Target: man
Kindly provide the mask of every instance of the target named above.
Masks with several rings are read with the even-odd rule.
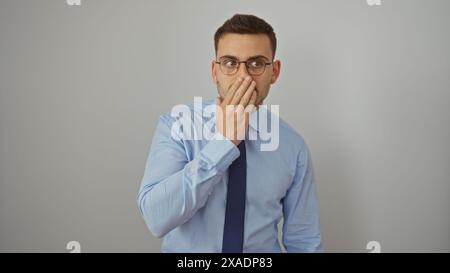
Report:
[[[193,140],[187,136],[188,128],[179,129],[178,119],[169,114],[162,115],[156,129],[138,196],[139,209],[150,231],[159,238],[163,238],[162,252],[281,252],[277,225],[283,217],[282,243],[288,252],[314,252],[322,250],[318,207],[312,162],[308,147],[301,136],[281,120],[273,130],[279,133],[279,143],[276,148],[269,151],[260,149],[263,142],[262,129],[258,127],[256,116],[265,108],[259,107],[267,96],[271,85],[279,78],[281,62],[274,59],[276,50],[276,37],[272,27],[257,16],[237,14],[225,22],[217,31],[214,38],[216,58],[212,62],[212,78],[218,89],[218,98],[201,105],[201,109],[211,105],[217,110],[214,116],[211,135]],[[202,111],[194,110],[191,119],[206,121]],[[268,120],[279,119],[274,115],[269,113]],[[250,134],[257,135],[256,139],[248,139]]]

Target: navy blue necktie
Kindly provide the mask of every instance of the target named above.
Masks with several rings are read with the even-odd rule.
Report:
[[[245,210],[246,188],[246,152],[245,143],[243,140],[238,146],[240,152],[240,156],[232,162],[229,168],[229,177],[227,189],[227,196],[225,217],[222,250],[223,253],[242,253],[243,248],[244,226]]]

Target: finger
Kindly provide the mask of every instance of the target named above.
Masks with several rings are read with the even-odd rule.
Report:
[[[256,102],[257,96],[257,92],[255,91],[253,91],[249,104],[249,105],[253,105],[254,106]]]
[[[232,100],[234,95],[236,91],[239,87],[241,84],[243,80],[242,78],[238,78],[229,88],[226,95],[225,96],[223,103],[228,104],[230,104],[231,100]]]
[[[252,80],[250,76],[247,76],[245,80],[243,81],[241,85],[235,93],[233,99],[231,100],[231,104],[233,105],[237,105],[240,101],[245,92],[250,84]]]
[[[241,99],[242,100],[238,103],[243,106],[246,107],[254,91],[256,86],[256,82],[254,81],[252,81],[250,85]]]
[[[257,92],[255,91],[253,91],[252,95],[248,104],[246,107],[246,112],[254,112],[252,111],[256,108],[255,103],[256,105],[257,96]]]

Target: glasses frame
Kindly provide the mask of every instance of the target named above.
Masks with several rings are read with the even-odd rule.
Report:
[[[222,61],[219,60],[218,62],[216,59],[215,63],[219,65],[221,72],[225,74],[226,75],[232,75],[236,74],[240,67],[241,63],[245,63],[245,65],[247,73],[253,76],[257,76],[262,75],[265,71],[267,66],[273,64],[273,60],[272,62],[266,62],[264,59],[264,68],[261,73],[257,74],[253,73],[250,73],[249,68],[249,61],[251,61],[255,60],[255,58],[251,58],[245,61],[240,61],[237,59],[232,59],[234,60],[238,63],[238,65],[233,73],[225,73],[222,68]],[[229,58],[231,59],[233,58]]]

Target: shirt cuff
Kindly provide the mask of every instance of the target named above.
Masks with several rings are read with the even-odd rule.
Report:
[[[240,152],[236,145],[230,140],[225,137],[220,133],[216,133],[211,139],[204,147],[201,152],[203,156],[211,165],[215,166],[218,171],[221,172],[227,169],[235,159],[239,157]]]

